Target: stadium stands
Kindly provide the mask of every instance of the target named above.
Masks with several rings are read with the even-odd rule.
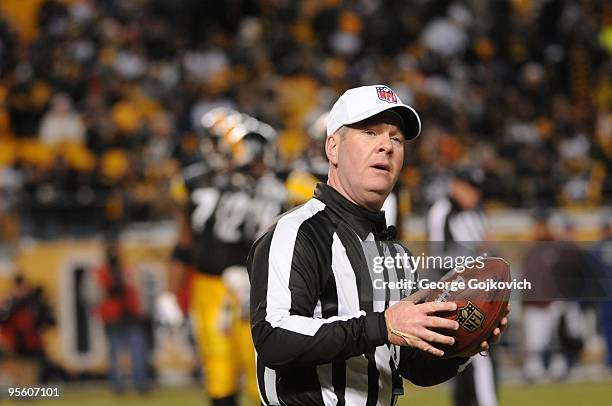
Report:
[[[603,204],[612,198],[612,133],[609,32],[612,9],[605,2],[589,1],[580,3],[516,1],[476,2],[471,8],[460,2],[434,1],[419,3],[370,1],[238,2],[156,1],[54,1],[0,2],[0,186],[3,204],[17,209],[23,216],[36,218],[38,213],[77,209],[85,211],[106,208],[106,220],[91,225],[92,229],[119,218],[129,221],[168,218],[170,205],[160,201],[167,193],[170,178],[181,164],[194,159],[194,138],[203,136],[199,118],[213,107],[226,104],[273,124],[281,133],[279,145],[285,169],[305,150],[309,120],[328,107],[334,94],[359,83],[388,82],[422,113],[425,131],[410,157],[403,181],[410,189],[410,208],[419,214],[444,191],[443,185],[450,168],[466,163],[482,167],[487,175],[486,189],[490,206],[521,207],[537,205],[579,207]],[[45,235],[41,229],[26,228],[22,231]]]

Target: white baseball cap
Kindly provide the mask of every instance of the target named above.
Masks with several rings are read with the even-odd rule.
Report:
[[[345,92],[334,104],[329,114],[327,122],[327,135],[329,136],[345,125],[353,124],[390,109],[399,114],[405,124],[404,133],[406,140],[411,140],[415,138],[420,134],[421,128],[421,124],[420,119],[416,111],[411,107],[403,103],[392,89],[385,85],[370,85],[350,89]]]

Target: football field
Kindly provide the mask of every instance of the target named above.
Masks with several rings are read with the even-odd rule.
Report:
[[[567,383],[527,386],[503,386],[500,391],[500,405],[540,406],[547,405],[564,406],[587,405],[607,405],[612,404],[612,378],[598,382]],[[66,387],[64,395],[64,399],[55,401],[46,400],[25,402],[30,406],[46,405],[50,402],[57,404],[73,406],[102,406],[119,404],[123,406],[160,406],[165,405],[203,406],[209,404],[199,389],[194,387],[180,388],[167,388],[157,389],[147,395],[142,396],[130,393],[119,396],[104,388],[82,388]],[[397,404],[403,406],[413,405],[426,406],[451,406],[449,388],[443,385],[431,388],[421,388],[406,384],[405,389],[406,394]],[[9,405],[23,405],[22,400],[3,403]],[[254,406],[252,402],[244,401],[242,406]]]

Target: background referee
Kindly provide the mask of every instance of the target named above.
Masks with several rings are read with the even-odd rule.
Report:
[[[483,195],[484,173],[480,170],[469,168],[464,168],[455,172],[449,183],[448,195],[435,202],[429,211],[427,217],[427,228],[429,240],[433,242],[432,247],[438,254],[449,255],[479,255],[478,250],[487,237],[487,221],[481,204]],[[496,385],[496,370],[493,356],[474,356],[472,362],[454,379],[453,398],[455,405],[460,406],[476,405],[483,406],[492,406],[497,405]]]

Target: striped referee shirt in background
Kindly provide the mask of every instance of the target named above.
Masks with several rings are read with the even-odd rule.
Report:
[[[429,240],[433,242],[430,250],[434,252],[440,250],[439,255],[469,255],[476,256],[481,254],[482,242],[486,239],[488,226],[485,214],[479,207],[470,210],[464,209],[451,197],[446,197],[436,201],[427,214],[427,228]],[[492,357],[485,357],[477,356],[472,358],[473,361],[455,381],[453,389],[454,405],[476,404],[483,406],[497,406],[497,399],[495,377],[495,365]],[[435,242],[442,242],[440,245]]]
[[[407,293],[396,290],[375,291],[368,265],[371,246],[381,255],[408,252],[398,244],[381,244],[388,236],[383,212],[373,212],[352,203],[327,184],[318,184],[314,198],[280,218],[274,226],[252,246],[248,262],[251,285],[251,327],[257,354],[257,376],[262,403],[268,405],[392,405],[396,394],[402,393],[401,376],[422,387],[437,384],[452,378],[468,358],[458,358],[445,360],[431,359],[417,349],[389,345],[383,310],[401,299]],[[380,276],[387,282],[411,277],[410,269],[398,268],[384,269]]]
[[[458,203],[447,197],[445,197],[435,202],[429,211],[427,217],[427,226],[428,236],[430,241],[466,242],[480,242],[485,239],[487,232],[487,220],[483,211],[479,209],[467,210],[463,210]]]

